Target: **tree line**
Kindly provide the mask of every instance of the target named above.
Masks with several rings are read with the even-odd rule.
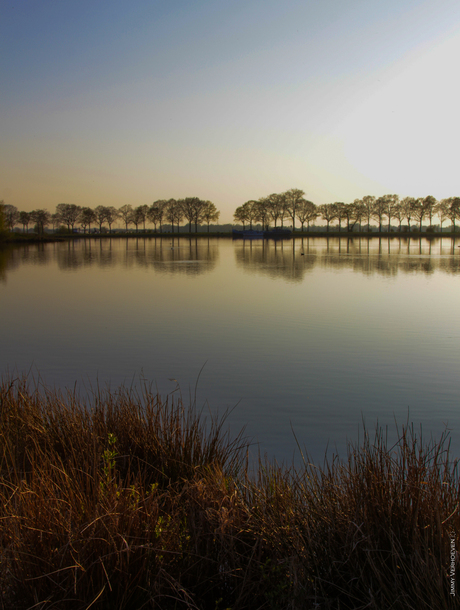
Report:
[[[296,188],[279,194],[275,193],[257,200],[249,200],[234,211],[234,220],[252,229],[254,224],[260,224],[265,228],[283,226],[286,219],[296,231],[296,220],[300,223],[301,232],[318,218],[322,218],[326,223],[326,231],[329,232],[330,224],[336,220],[340,231],[346,223],[346,230],[351,233],[357,226],[361,232],[363,223],[369,228],[371,221],[377,221],[381,233],[386,222],[390,231],[392,219],[398,221],[401,232],[403,223],[407,223],[406,229],[410,230],[412,222],[416,221],[421,232],[423,220],[428,220],[431,229],[434,216],[439,218],[441,230],[445,221],[449,219],[455,232],[455,221],[460,219],[460,197],[451,197],[438,201],[432,196],[421,198],[406,197],[401,200],[397,194],[384,195],[380,197],[366,196],[351,203],[337,202],[317,205],[306,199],[304,191]],[[50,225],[55,229],[66,225],[68,232],[74,231],[76,226],[80,226],[84,233],[96,226],[101,232],[106,224],[110,232],[115,221],[122,221],[127,231],[133,225],[138,232],[140,226],[145,231],[147,221],[154,225],[155,231],[162,232],[164,224],[169,224],[172,232],[179,231],[180,224],[186,220],[192,233],[192,224],[198,232],[198,225],[207,224],[208,232],[210,224],[218,221],[220,213],[212,202],[195,197],[189,197],[182,199],[156,200],[150,206],[142,205],[134,208],[129,204],[118,207],[98,205],[95,209],[66,203],[58,204],[53,215],[45,209],[38,209],[31,212],[20,211],[14,206],[0,201],[0,227],[10,231],[20,222],[25,233],[32,223],[37,233],[42,233]]]
[[[356,199],[351,203],[339,202],[317,205],[306,199],[304,191],[297,189],[292,189],[280,194],[272,194],[267,197],[248,201],[235,210],[234,219],[245,227],[253,228],[253,224],[261,224],[263,228],[283,226],[286,219],[292,224],[293,231],[296,227],[296,219],[300,222],[302,232],[306,223],[309,230],[310,224],[320,217],[326,222],[326,229],[328,233],[331,222],[338,221],[339,231],[346,222],[347,232],[352,232],[357,225],[361,231],[364,221],[369,228],[372,219],[378,222],[379,232],[382,232],[385,219],[390,232],[392,219],[399,221],[399,230],[402,231],[402,224],[406,221],[408,231],[413,221],[417,221],[421,232],[423,220],[428,219],[430,229],[434,217],[438,217],[442,228],[443,223],[449,218],[455,232],[455,221],[460,219],[460,197],[451,197],[438,201],[432,196],[421,198],[406,197],[401,200],[397,194],[384,195],[380,197],[366,196],[361,199]]]
[[[179,226],[184,219],[188,221],[190,233],[193,225],[198,231],[198,225],[206,223],[209,231],[210,222],[217,222],[220,214],[214,203],[195,197],[188,197],[183,199],[158,200],[149,205],[142,205],[134,208],[128,204],[118,208],[100,205],[93,209],[89,207],[84,207],[73,204],[61,203],[56,206],[56,211],[52,214],[45,209],[38,209],[30,212],[20,211],[15,206],[0,202],[0,210],[3,224],[7,230],[12,231],[18,223],[22,225],[23,231],[27,233],[30,223],[35,226],[37,233],[43,233],[46,227],[51,226],[55,229],[65,225],[70,233],[79,225],[85,233],[91,231],[91,227],[98,227],[100,232],[106,224],[111,233],[114,222],[121,220],[124,224],[127,231],[132,224],[138,232],[140,226],[145,231],[147,221],[151,223],[161,232],[165,222],[170,223],[172,232],[176,226],[179,231]]]

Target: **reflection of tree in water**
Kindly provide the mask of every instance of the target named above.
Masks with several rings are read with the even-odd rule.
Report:
[[[8,265],[8,252],[6,248],[0,248],[0,281],[6,282],[6,272]]]
[[[153,264],[156,272],[166,274],[175,274],[198,275],[211,271],[215,266],[219,257],[219,252],[218,243],[209,239],[177,238],[170,241],[158,240],[163,243],[157,244],[154,250],[154,257]]]
[[[298,282],[316,266],[333,269],[346,268],[368,275],[377,274],[390,277],[400,272],[431,274],[438,270],[450,274],[460,274],[460,250],[457,243],[451,238],[420,239],[416,238],[310,238],[306,238],[276,242],[263,240],[238,242],[234,244],[237,265],[247,271]],[[198,275],[214,269],[219,256],[219,244],[218,239],[170,238],[132,238],[82,239],[43,244],[12,245],[0,251],[0,278],[5,282],[6,274],[24,265],[45,265],[56,259],[59,269],[76,271],[94,265],[101,267],[115,267],[155,269],[156,273]]]
[[[305,238],[282,242],[259,241],[255,242],[246,241],[238,244],[235,248],[236,263],[248,271],[266,274],[274,278],[281,277],[294,281],[301,281],[306,273],[318,265],[323,268],[330,269],[349,268],[366,275],[376,274],[389,277],[396,276],[399,272],[431,274],[438,270],[455,274],[460,272],[460,257],[456,250],[456,245],[453,239],[437,239],[433,240],[406,238],[393,239],[387,238],[372,239],[364,238],[332,238]]]
[[[59,267],[63,269],[76,269],[93,265],[101,267],[110,267],[121,266],[125,268],[138,268],[153,269],[157,272],[168,274],[181,273],[191,275],[198,275],[211,270],[215,266],[219,253],[217,243],[203,239],[191,239],[141,238],[137,239],[129,238],[108,238],[99,240],[85,239],[66,243],[64,248],[59,249],[57,258]]]
[[[0,259],[0,268],[2,271],[2,280],[6,273],[18,269],[22,264],[44,265],[48,264],[52,259],[53,254],[46,246],[45,244],[28,244],[24,245],[13,245],[1,250]]]
[[[307,238],[301,240],[302,250],[298,248],[299,240],[280,241],[264,240],[253,241],[249,240],[238,241],[235,247],[236,264],[246,271],[253,273],[261,273],[274,279],[281,278],[295,282],[302,281],[306,273],[314,267],[316,262],[316,250],[313,245],[314,241]]]
[[[320,264],[325,267],[337,268],[350,267],[355,271],[368,275],[377,274],[390,277],[395,276],[400,272],[405,273],[421,273],[429,275],[438,270],[449,273],[460,273],[460,260],[454,249],[455,244],[453,239],[435,240],[404,238],[392,239],[388,238],[370,239],[364,238],[344,239],[332,238],[326,248],[326,252],[321,257]]]
[[[406,273],[416,273],[431,274],[438,270],[450,273],[458,273],[460,269],[460,261],[458,256],[454,256],[455,252],[453,240],[435,240],[403,238],[391,239],[387,238],[367,239],[347,240],[346,248],[353,270],[370,275],[375,273],[386,276],[396,276],[399,272]],[[339,260],[327,261],[329,265],[344,267],[344,262],[341,256]]]
[[[75,271],[95,265],[99,267],[113,267],[121,263],[121,259],[117,252],[117,247],[112,242],[116,240],[108,239],[98,240],[86,239],[69,241],[64,244],[60,244],[61,247],[57,250],[56,255],[58,265],[61,270],[73,270]]]

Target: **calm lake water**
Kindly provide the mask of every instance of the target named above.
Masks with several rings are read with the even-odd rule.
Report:
[[[0,252],[0,300],[2,316],[0,335],[0,370],[2,374],[32,371],[32,375],[60,388],[107,386],[130,385],[144,378],[156,384],[161,395],[180,391],[187,402],[198,378],[197,403],[219,412],[236,406],[229,419],[233,431],[246,425],[246,432],[270,457],[290,461],[296,446],[293,433],[314,459],[321,459],[328,445],[343,455],[346,439],[356,440],[364,419],[369,430],[378,422],[391,430],[408,419],[427,437],[439,437],[446,426],[451,430],[453,452],[460,457],[460,248],[452,240],[315,238],[280,242],[175,238],[172,248],[170,239],[137,239],[115,238],[17,247]]]

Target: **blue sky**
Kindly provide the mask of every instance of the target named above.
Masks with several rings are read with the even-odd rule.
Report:
[[[227,0],[175,1],[0,0],[0,198],[26,211],[43,206],[52,211],[61,202],[93,206],[101,205],[148,204],[159,198],[196,196],[213,201],[221,212],[221,221],[231,221],[234,209],[246,201],[291,188],[301,188],[317,204],[388,193],[441,198],[460,194],[458,182],[460,121],[458,112],[460,61],[460,3],[452,0],[377,0],[254,1]]]

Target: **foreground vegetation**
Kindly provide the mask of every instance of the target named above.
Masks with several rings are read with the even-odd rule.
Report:
[[[334,459],[320,468],[304,460],[302,468],[285,468],[261,459],[255,473],[248,467],[247,444],[241,435],[232,439],[222,430],[225,418],[206,422],[194,405],[186,408],[180,400],[162,399],[147,386],[139,394],[131,390],[101,391],[86,399],[28,385],[27,380],[7,379],[0,384],[0,541],[0,595],[3,608],[72,608],[130,609],[151,608],[237,609],[248,608],[425,609],[458,607],[457,598],[451,594],[451,547],[460,528],[458,463],[450,461],[446,436],[436,442],[423,443],[409,427],[401,429],[397,445],[390,447],[379,429],[372,438],[366,433],[360,447],[350,446],[344,463]]]

